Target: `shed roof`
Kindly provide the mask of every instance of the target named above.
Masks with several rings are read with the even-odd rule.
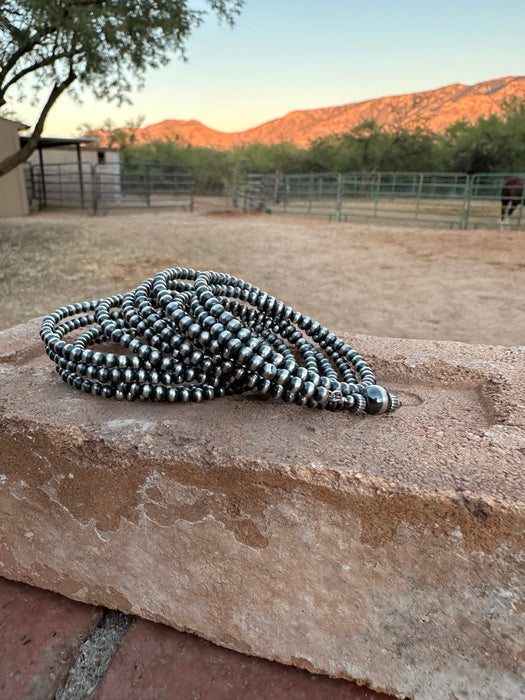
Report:
[[[8,119],[4,117],[0,117],[0,121],[6,122],[16,126],[18,131],[24,130],[29,128],[29,126],[22,123],[17,120]]]
[[[53,148],[86,144],[98,142],[100,139],[92,137],[40,137],[38,145],[38,148]],[[23,146],[29,139],[30,136],[20,136],[20,141]]]

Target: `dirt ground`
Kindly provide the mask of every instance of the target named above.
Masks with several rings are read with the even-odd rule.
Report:
[[[125,292],[163,268],[180,266],[229,272],[260,287],[334,330],[383,336],[454,340],[482,344],[525,345],[525,233],[512,231],[418,229],[362,223],[338,223],[264,215],[248,215],[185,213],[171,210],[91,217],[81,214],[35,214],[23,219],[0,220],[0,330],[49,312],[64,304]]]

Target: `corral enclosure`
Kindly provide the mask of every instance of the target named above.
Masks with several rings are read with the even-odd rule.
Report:
[[[462,229],[499,227],[502,188],[511,173],[465,175],[461,173],[419,172],[370,172],[287,174],[238,173],[232,177],[225,176],[219,181],[203,181],[189,168],[173,163],[145,163],[121,162],[92,163],[87,161],[76,163],[27,164],[25,171],[26,187],[32,209],[63,208],[82,208],[93,214],[103,214],[116,209],[173,207],[193,211],[195,195],[222,196],[222,208],[237,208],[291,216],[308,216],[336,221],[371,220]],[[517,202],[516,211],[507,224],[509,228],[525,229],[523,191]]]
[[[180,207],[191,211],[193,207],[194,181],[191,172],[175,164],[125,165],[114,160],[110,162],[92,163],[85,161],[79,163],[69,162],[48,163],[42,166],[38,163],[27,163],[24,172],[29,201],[34,209],[57,208],[84,209],[93,214],[105,213],[112,209],[170,207]]]
[[[302,175],[249,175],[245,188],[245,199],[249,207],[260,207],[268,212],[296,216],[312,216],[338,221],[369,219],[412,224],[465,229],[472,228],[491,228],[499,225],[501,194],[502,187],[511,174],[477,174],[470,176],[462,173],[416,172],[370,172],[338,173],[334,172]],[[525,220],[522,215],[523,193],[509,225],[514,228],[525,228]]]
[[[0,328],[6,328],[53,310],[63,304],[125,292],[163,268],[181,266],[229,272],[264,289],[331,328],[369,335],[453,340],[484,344],[525,345],[525,250],[522,231],[454,230],[337,222],[225,211],[205,212],[203,203],[197,200],[194,214],[177,209],[127,213],[115,212],[103,217],[89,217],[71,212],[34,214],[26,218],[0,221],[0,254],[2,259]]]

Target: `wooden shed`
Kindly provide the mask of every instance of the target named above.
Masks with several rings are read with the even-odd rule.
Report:
[[[27,215],[29,210],[24,177],[23,163],[10,172],[5,175],[0,177],[0,217],[14,217]],[[29,128],[20,122],[14,121],[0,117],[0,160],[18,151],[20,147],[19,131]]]

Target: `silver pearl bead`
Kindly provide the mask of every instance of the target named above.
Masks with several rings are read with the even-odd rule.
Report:
[[[379,415],[388,412],[390,407],[390,401],[388,393],[382,386],[375,385],[367,387],[364,393],[364,397],[366,401],[366,412],[372,415]]]

